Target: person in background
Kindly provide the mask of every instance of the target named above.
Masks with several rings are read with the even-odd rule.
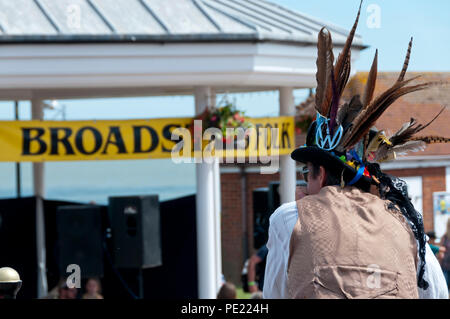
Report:
[[[78,295],[78,291],[77,288],[69,288],[67,284],[66,280],[62,280],[60,283],[58,291],[58,299],[77,299]]]
[[[229,282],[225,282],[227,283],[223,284],[218,293],[217,298],[218,299],[236,299],[236,289],[235,285]]]
[[[48,295],[42,298],[43,299],[77,299],[78,297],[78,292],[77,288],[69,288],[67,284],[67,279],[65,278],[61,278],[58,283],[54,288],[49,291]]]
[[[441,262],[441,266],[446,280],[448,289],[450,290],[450,217],[447,221],[446,233],[445,234],[441,239],[441,246],[445,248],[445,252]]]
[[[447,213],[446,205],[446,201],[444,196],[440,196],[440,202],[439,200],[440,210],[441,214],[444,215]]]
[[[102,295],[101,294],[101,284],[99,279],[97,278],[89,278],[87,281],[85,286],[86,292],[87,293],[83,294],[82,299],[104,299]]]
[[[441,263],[443,259],[445,254],[446,248],[436,243],[436,236],[434,231],[431,231],[427,233],[429,240],[428,242],[431,249],[434,254],[440,263]]]
[[[254,293],[253,293],[250,298],[251,299],[263,299],[263,295],[262,291],[258,291]]]
[[[249,260],[248,267],[248,288],[250,293],[254,293],[258,291],[263,291],[264,281],[265,268],[268,251],[267,246],[264,244],[255,254],[251,256]]]

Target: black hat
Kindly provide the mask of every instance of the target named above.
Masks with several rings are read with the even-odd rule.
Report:
[[[308,131],[306,141],[307,143],[303,146],[298,148],[291,153],[291,158],[294,160],[305,164],[309,162],[317,164],[324,167],[328,170],[337,172],[342,177],[342,181],[347,185],[368,185],[373,183],[372,179],[365,166],[360,166],[356,167],[353,161],[347,161],[348,156],[344,153],[335,150],[329,151],[323,149],[316,144],[317,127],[317,123],[315,120],[311,125]],[[358,154],[354,153],[354,162],[359,163]]]

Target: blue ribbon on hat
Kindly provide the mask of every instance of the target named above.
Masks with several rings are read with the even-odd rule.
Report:
[[[359,181],[362,176],[363,176],[365,168],[365,166],[359,156],[355,151],[353,148],[350,152],[351,155],[360,163],[360,167],[358,170],[356,175],[355,176],[347,185],[351,186],[352,185]]]

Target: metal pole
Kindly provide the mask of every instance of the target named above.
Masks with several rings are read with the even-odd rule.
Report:
[[[21,167],[20,162],[17,162],[16,165],[16,188],[17,198],[20,198],[21,196]],[[19,102],[17,101],[15,101],[15,120],[18,121],[19,119],[18,108]]]
[[[46,258],[45,235],[45,226],[44,211],[43,198],[45,197],[44,182],[44,163],[33,163],[33,181],[34,195],[36,198],[36,243],[37,255],[38,271],[37,294],[38,299],[48,295],[48,290],[46,272]],[[33,99],[31,104],[32,106],[32,120],[43,120],[43,105],[41,100],[37,99]]]

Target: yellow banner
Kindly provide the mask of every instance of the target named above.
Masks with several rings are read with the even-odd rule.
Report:
[[[290,153],[295,148],[294,117],[276,117],[274,118],[251,118],[252,128],[234,138],[223,139],[223,153],[215,153],[220,149],[219,138],[212,141],[211,137],[216,132],[208,130],[195,130],[191,128],[192,118],[171,118],[140,120],[63,121],[0,121],[0,161],[19,162],[99,160],[113,160],[171,158],[174,154],[180,158],[190,158],[208,156],[208,147],[214,144],[213,155],[228,156],[240,156],[251,157],[285,155]],[[193,139],[188,139],[188,134],[194,135]],[[201,141],[201,146],[194,141]]]

